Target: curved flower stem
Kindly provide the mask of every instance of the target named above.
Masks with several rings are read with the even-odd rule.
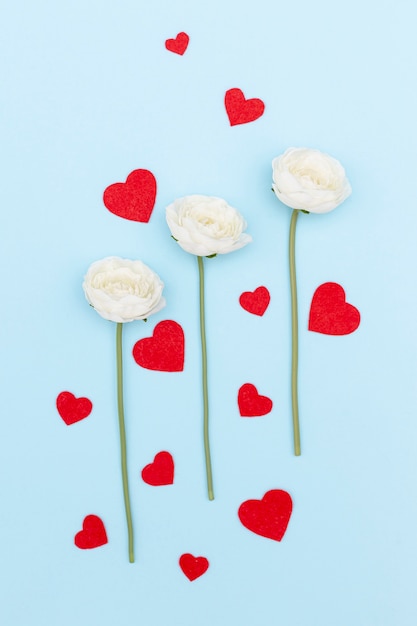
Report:
[[[200,331],[201,339],[202,361],[202,378],[203,396],[204,418],[204,443],[207,483],[208,496],[209,500],[214,500],[214,496],[209,439],[209,416],[208,393],[207,370],[207,352],[205,326],[205,310],[204,287],[204,267],[203,258],[198,255],[199,283],[200,313]]]
[[[297,219],[299,214],[299,210],[293,210],[290,226],[289,243],[289,260],[290,278],[291,300],[292,339],[292,351],[291,384],[292,412],[293,423],[294,453],[297,457],[301,454],[299,416],[298,403],[298,316],[297,293],[296,275],[295,254],[295,236]]]
[[[119,424],[122,474],[125,509],[128,533],[128,540],[129,562],[134,563],[134,549],[133,530],[129,492],[127,466],[126,441],[126,436],[124,418],[123,385],[123,371],[122,348],[122,337],[123,323],[117,323],[116,336],[116,349],[117,371],[117,396]]]

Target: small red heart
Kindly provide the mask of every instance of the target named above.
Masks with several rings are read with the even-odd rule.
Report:
[[[188,33],[183,32],[179,32],[175,38],[167,39],[165,42],[165,46],[167,50],[179,55],[183,55],[188,47],[189,39]]]
[[[156,486],[169,485],[174,483],[174,463],[172,455],[166,451],[161,451],[155,455],[153,462],[145,466],[142,471],[141,474],[143,481],[149,485]]]
[[[180,567],[187,578],[191,581],[195,580],[206,572],[209,566],[209,562],[206,558],[201,556],[195,557],[189,553],[185,553],[180,557],[179,562]]]
[[[317,288],[313,296],[310,309],[308,328],[311,331],[331,335],[345,335],[354,332],[358,327],[360,323],[360,313],[357,308],[346,302],[346,297],[345,292],[342,286],[336,283],[330,282],[321,285]]]
[[[241,504],[238,511],[238,515],[241,522],[247,529],[261,536],[277,541],[281,541],[286,531],[292,512],[292,500],[290,495],[286,491],[280,490],[270,490],[263,496],[262,500],[247,500]]]
[[[128,220],[147,223],[150,219],[155,204],[157,185],[155,177],[150,171],[142,169],[138,169],[131,172],[128,176],[125,183],[115,183],[106,188],[103,195],[103,200],[106,207],[111,213]]]
[[[254,121],[263,115],[265,107],[264,102],[259,98],[246,99],[242,91],[236,87],[225,92],[225,106],[229,121],[231,126],[248,123]]]
[[[238,404],[241,417],[252,417],[265,415],[271,411],[273,406],[272,400],[266,396],[258,394],[257,388],[253,384],[247,383],[240,387],[238,394]]]
[[[82,530],[75,535],[74,542],[77,547],[81,549],[92,549],[108,543],[107,533],[103,522],[97,515],[89,515],[84,518]]]
[[[239,298],[239,302],[243,309],[255,315],[262,316],[265,312],[269,305],[270,301],[270,294],[267,288],[261,285],[252,292],[243,292]]]
[[[137,364],[147,369],[160,371],[173,372],[183,371],[184,366],[184,360],[185,342],[183,329],[179,324],[171,320],[167,320],[158,323],[155,327],[152,337],[142,339],[136,342],[133,348],[133,357]]]
[[[56,402],[56,406],[59,414],[63,420],[68,425],[70,425],[86,418],[92,412],[92,402],[87,398],[83,397],[77,398],[71,393],[67,391],[63,391],[57,397]]]

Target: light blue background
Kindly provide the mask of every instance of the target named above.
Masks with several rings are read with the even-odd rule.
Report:
[[[304,626],[414,626],[416,622],[416,329],[416,169],[415,9],[412,1],[258,1],[251,5],[233,0],[140,2],[130,1],[4,2],[1,9],[1,193],[2,207],[1,444],[0,618],[4,626],[195,626],[263,625]],[[80,286],[88,264],[109,254],[142,259],[166,282],[167,308],[147,323],[126,326],[126,406],[132,500],[136,534],[137,564],[128,565],[120,474],[115,391],[114,328],[88,308]],[[271,159],[291,146],[315,147],[340,158],[352,182],[353,194],[340,208],[325,216],[303,216],[299,221],[297,247],[300,325],[300,399],[303,457],[292,457],[289,388],[290,329],[287,242],[290,213],[271,193]],[[210,367],[211,429],[216,501],[206,501],[202,447],[196,262],[170,240],[163,209],[174,198],[192,193],[221,195],[244,214],[254,242],[241,251],[207,262],[207,315]],[[164,318],[182,323],[187,340],[185,372],[171,375],[140,369],[130,357],[131,346]],[[331,337],[307,332],[308,310],[315,287],[326,281],[340,282],[363,316],[359,330],[348,337]],[[157,203],[149,225],[129,222],[110,214],[102,204],[103,189],[138,167],[152,170],[158,181]],[[281,544],[248,532],[236,518],[240,503],[277,487],[291,492],[295,511]],[[253,123],[230,128],[223,105],[224,92],[234,86],[266,102],[265,115]],[[174,486],[153,488],[140,481],[140,469],[161,449],[173,452],[177,475]],[[90,418],[67,428],[55,410],[55,397],[63,389],[92,398],[94,408]],[[238,387],[248,381],[274,400],[273,412],[261,418],[240,419],[236,401]],[[79,551],[72,540],[89,512],[104,519],[110,542],[97,550]],[[238,304],[239,294],[263,284],[271,291],[271,305],[262,319],[248,314]],[[177,565],[183,551],[208,557],[211,566],[206,574],[190,584]],[[164,41],[181,31],[190,34],[190,46],[183,57],[165,51]]]

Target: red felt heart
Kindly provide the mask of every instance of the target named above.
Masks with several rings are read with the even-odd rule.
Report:
[[[239,299],[240,304],[242,308],[251,313],[255,315],[262,316],[265,312],[270,302],[270,294],[267,288],[261,285],[252,292],[243,292]]]
[[[201,556],[195,558],[191,553],[186,553],[181,556],[179,560],[179,564],[183,572],[187,578],[191,581],[195,580],[206,572],[209,566],[209,562],[206,558]]]
[[[174,483],[174,463],[172,455],[166,451],[161,451],[155,455],[153,462],[145,466],[142,471],[141,474],[143,481],[149,485],[156,486],[169,485]]]
[[[286,491],[280,490],[270,490],[263,496],[262,500],[247,500],[241,504],[238,511],[238,515],[241,522],[246,528],[255,533],[264,537],[277,541],[281,541],[286,531],[292,512],[292,501],[291,497]]]
[[[257,389],[253,384],[247,383],[240,387],[238,394],[238,404],[241,417],[249,417],[262,416],[268,413],[272,410],[273,403],[271,399],[258,393]]]
[[[167,320],[158,323],[155,327],[152,337],[142,339],[136,342],[133,349],[133,356],[137,364],[147,369],[160,371],[173,372],[183,371],[184,365],[184,346],[185,342],[183,329],[179,324],[171,320]]]
[[[84,518],[82,530],[75,535],[74,542],[77,547],[81,549],[92,549],[98,547],[107,543],[108,541],[106,530],[103,522],[97,515],[89,515]]]
[[[63,391],[57,397],[56,402],[56,406],[59,414],[63,420],[68,425],[70,425],[86,418],[92,412],[92,402],[87,398],[83,397],[77,398],[71,393],[67,391]]]
[[[228,89],[225,95],[225,106],[229,121],[231,126],[248,123],[260,118],[264,112],[265,106],[264,102],[259,98],[246,99],[242,91],[238,88]]]
[[[321,285],[317,288],[313,296],[310,309],[308,328],[311,331],[331,335],[345,335],[354,332],[358,327],[360,323],[360,313],[357,308],[346,302],[345,292],[342,286],[336,283],[329,282]]]
[[[103,195],[103,200],[107,209],[114,214],[125,219],[140,222],[148,222],[150,218],[155,204],[157,185],[155,177],[150,171],[142,169],[138,169],[131,172],[128,176],[125,183],[115,183],[106,188]]]
[[[167,50],[180,55],[184,54],[188,46],[189,38],[188,34],[184,32],[179,32],[175,38],[167,39],[165,42],[165,46]]]

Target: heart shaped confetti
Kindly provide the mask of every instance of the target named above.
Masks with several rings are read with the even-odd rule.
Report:
[[[261,285],[252,292],[243,292],[239,298],[239,302],[243,309],[255,315],[259,316],[263,316],[270,303],[270,294],[267,288]]]
[[[177,322],[170,320],[166,320],[156,324],[152,337],[142,339],[136,342],[133,349],[133,356],[137,364],[146,369],[169,372],[178,372],[183,370],[184,366],[184,362],[185,342],[183,329]]]
[[[174,480],[174,463],[172,455],[166,451],[161,451],[155,455],[153,462],[145,466],[142,471],[141,474],[143,481],[148,484],[154,486],[160,486],[173,484]]]
[[[189,42],[189,38],[188,34],[184,32],[179,32],[175,38],[170,38],[165,41],[165,46],[168,51],[175,53],[179,55],[183,55],[187,49]]]
[[[209,562],[206,558],[201,556],[195,557],[189,553],[185,553],[180,557],[179,562],[180,567],[187,578],[192,581],[198,578],[204,574],[207,570],[209,566]]]
[[[264,102],[260,99],[256,98],[246,99],[242,91],[237,88],[233,88],[226,91],[224,103],[229,120],[231,126],[248,123],[254,121],[263,115],[265,107]]]
[[[280,490],[271,490],[265,493],[261,500],[247,500],[241,504],[238,511],[238,515],[241,522],[247,529],[254,533],[276,541],[281,541],[286,531],[292,512],[292,500],[290,495],[286,491]]]
[[[150,171],[143,169],[138,169],[131,172],[128,176],[125,183],[115,183],[106,188],[103,195],[103,200],[106,207],[111,213],[128,220],[147,223],[150,219],[155,203],[157,187],[156,179]]]
[[[330,335],[345,335],[354,332],[358,327],[360,323],[360,313],[357,308],[346,302],[346,296],[343,287],[336,283],[328,282],[319,286],[314,293],[311,304],[309,317],[308,328],[310,331]]]
[[[76,398],[71,392],[65,391],[57,395],[56,406],[59,414],[65,423],[65,424],[70,425],[84,419],[89,416],[92,410],[92,403],[88,398],[84,397]]]
[[[93,549],[108,543],[107,533],[103,522],[97,515],[89,515],[84,518],[82,529],[75,535],[74,542],[77,547],[81,549]]]
[[[238,404],[241,417],[253,417],[265,415],[272,411],[273,404],[272,400],[266,396],[258,394],[257,388],[253,384],[247,383],[240,387],[238,394]]]

